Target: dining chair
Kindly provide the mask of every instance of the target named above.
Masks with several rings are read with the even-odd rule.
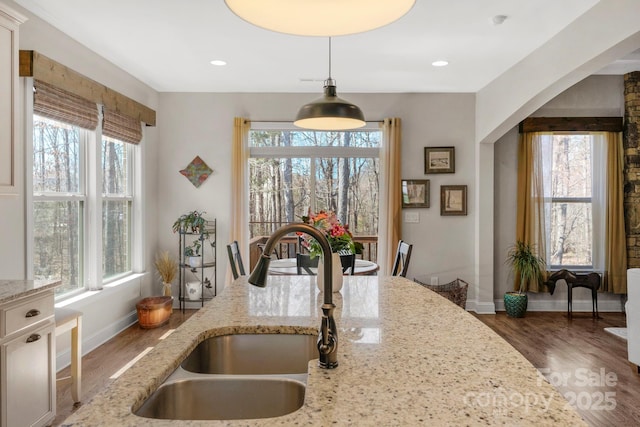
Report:
[[[275,247],[270,255],[271,259],[280,259],[280,257]],[[256,244],[260,251],[261,256],[263,254],[264,254],[265,243],[258,243]]]
[[[316,268],[317,270],[318,265],[319,257],[311,258],[310,254],[306,254],[296,253],[296,259],[297,275],[317,275],[310,268]]]
[[[400,240],[398,244],[397,250],[393,266],[392,272],[391,276],[399,276],[406,277],[407,273],[412,250],[412,245]]]
[[[340,258],[342,266],[343,274],[354,275],[355,273],[355,267],[356,255],[354,254],[349,254],[345,255],[340,255]]]
[[[238,278],[241,274],[243,276],[246,274],[244,268],[237,240],[226,246],[229,258],[231,269],[233,276],[234,280]]]

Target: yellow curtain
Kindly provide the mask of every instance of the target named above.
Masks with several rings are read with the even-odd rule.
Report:
[[[627,294],[627,289],[626,273],[627,267],[626,238],[624,215],[624,180],[623,176],[624,164],[624,154],[621,132],[606,132],[605,136],[607,144],[607,206],[605,252],[605,271],[602,290],[619,294]]]
[[[538,132],[525,132],[520,135],[518,150],[518,178],[516,240],[532,245],[540,257],[546,260],[545,218],[544,199],[544,183],[542,153],[539,139],[543,134]],[[528,287],[527,291],[536,292],[544,290],[537,284]],[[519,277],[514,274],[514,290],[519,290],[520,282]]]
[[[249,157],[248,136],[251,125],[250,121],[244,118],[236,117],[234,120],[232,162],[231,199],[230,241],[237,240],[239,245],[240,253],[243,260],[249,260],[248,244],[249,240],[249,231],[248,226],[249,222],[248,211],[249,202],[248,189],[248,161]],[[227,283],[231,282],[231,275],[227,273]]]
[[[381,165],[384,188],[380,200],[380,221],[378,245],[378,262],[382,276],[390,273],[398,243],[401,238],[402,225],[401,216],[401,130],[401,118],[388,118],[383,121],[383,145],[381,149]]]

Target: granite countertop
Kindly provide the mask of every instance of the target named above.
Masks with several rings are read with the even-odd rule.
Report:
[[[61,284],[61,280],[0,280],[0,304],[4,303],[49,289],[53,289]]]
[[[451,302],[426,288],[401,277],[346,276],[341,293],[334,294],[335,316],[339,333],[338,368],[331,370],[319,369],[316,360],[310,362],[304,405],[299,410],[281,417],[266,419],[226,421],[179,421],[180,425],[366,425],[508,425],[513,426],[568,425],[586,425],[558,391],[552,387],[522,355],[484,324]],[[175,425],[176,421],[141,418],[132,413],[173,371],[200,341],[210,336],[244,332],[301,333],[317,332],[322,299],[312,276],[270,276],[266,289],[250,286],[243,277],[234,282],[93,399],[79,408],[63,425],[70,426],[124,426]]]

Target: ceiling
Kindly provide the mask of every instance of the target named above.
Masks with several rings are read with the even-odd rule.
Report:
[[[319,92],[328,73],[328,38],[293,36],[267,31],[247,23],[229,11],[223,0],[120,0],[98,1],[74,0],[14,0],[19,4],[159,92]],[[476,92],[542,45],[595,4],[598,0],[417,0],[412,10],[394,23],[369,32],[332,38],[332,76],[337,82],[338,92]],[[640,55],[639,51],[605,69],[604,73],[620,74],[639,67]],[[495,15],[506,15],[507,19],[497,26],[493,21]],[[226,60],[227,66],[213,66],[209,62],[215,59]],[[444,67],[433,67],[431,63],[443,59],[450,63]]]

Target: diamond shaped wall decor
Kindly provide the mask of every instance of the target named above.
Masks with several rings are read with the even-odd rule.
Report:
[[[199,156],[196,156],[186,168],[179,171],[183,175],[197,188],[206,180],[213,171]]]

